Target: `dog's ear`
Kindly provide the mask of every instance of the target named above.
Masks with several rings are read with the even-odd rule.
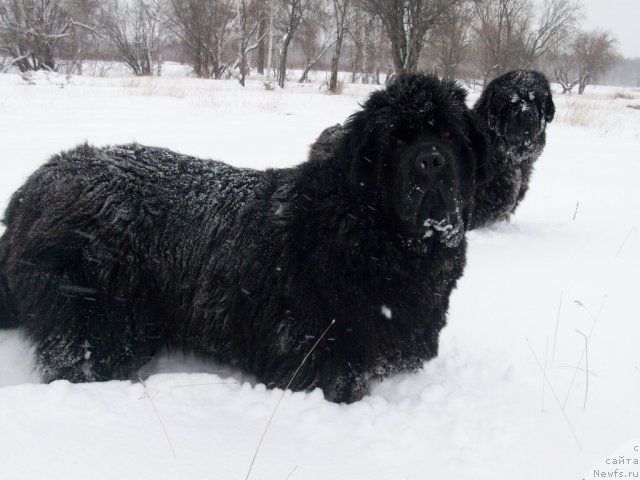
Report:
[[[490,160],[489,146],[487,138],[486,132],[480,127],[481,123],[474,112],[470,111],[466,115],[467,131],[468,143],[469,141],[468,149],[474,160],[474,177],[476,183],[485,183],[491,178],[492,172],[492,168]]]
[[[446,84],[450,93],[451,97],[462,105],[466,104],[468,93],[463,87],[456,82],[442,82]]]
[[[554,118],[555,112],[555,107],[552,96],[550,89],[545,99],[544,108],[544,113],[543,113],[546,123],[551,123]]]
[[[343,126],[347,130],[346,141],[342,150],[342,155],[347,164],[349,180],[353,190],[364,194],[368,192],[374,194],[378,191],[382,168],[380,157],[384,148],[385,134],[387,128],[381,124],[381,118],[371,114],[367,111],[363,110],[352,115]]]

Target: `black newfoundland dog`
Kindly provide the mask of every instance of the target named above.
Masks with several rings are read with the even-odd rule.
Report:
[[[481,125],[486,131],[490,143],[491,173],[489,181],[478,185],[475,197],[475,207],[472,218],[472,228],[486,226],[503,219],[508,219],[527,192],[534,163],[541,154],[546,142],[546,125],[554,119],[555,109],[549,84],[544,75],[535,71],[518,70],[506,74],[494,80],[486,87],[474,108]]]
[[[309,160],[296,168],[261,171],[235,168],[217,161],[202,160],[163,149],[134,144],[102,148],[83,146],[50,158],[12,197],[5,216],[6,231],[0,240],[0,325],[21,325],[35,345],[39,368],[45,380],[65,379],[75,382],[127,378],[164,346],[205,353],[251,374],[269,387],[285,387],[322,332],[336,320],[290,384],[295,391],[320,387],[329,401],[352,402],[366,394],[368,381],[396,372],[416,370],[437,354],[439,334],[444,325],[450,294],[465,267],[465,233],[470,217],[475,174],[486,159],[486,144],[465,104],[465,92],[453,83],[422,75],[408,75],[372,95],[331,137],[331,148],[313,148]]]

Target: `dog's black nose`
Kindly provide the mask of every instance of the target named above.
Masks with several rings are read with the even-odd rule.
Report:
[[[531,109],[527,109],[529,110],[525,110],[520,113],[520,120],[523,122],[531,122],[533,119],[533,113]]]
[[[416,161],[416,168],[418,172],[425,173],[431,173],[441,168],[445,165],[445,157],[441,153],[436,150],[430,152],[419,155]]]

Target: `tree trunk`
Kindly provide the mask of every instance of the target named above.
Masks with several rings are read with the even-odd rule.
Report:
[[[362,63],[362,67],[361,84],[368,84],[370,76],[370,52],[369,50],[370,46],[369,37],[369,33],[365,31],[364,37]]]
[[[273,45],[273,17],[274,15],[272,1],[274,0],[271,0],[269,8],[269,36],[267,58],[267,68],[268,70],[267,75],[269,79],[271,79],[272,67]]]
[[[331,70],[329,86],[329,91],[336,94],[338,83],[338,76],[339,62],[341,54],[341,49],[343,40],[343,36],[341,35],[337,37],[334,55],[332,56],[331,63]]]
[[[277,82],[280,87],[284,88],[285,83],[286,79],[286,64],[287,60],[288,48],[292,38],[290,32],[287,32],[280,50],[279,61],[278,65],[277,78]]]
[[[305,83],[308,79],[308,75],[311,69],[315,63],[312,59],[307,58],[305,63],[305,67],[301,76],[298,81],[300,83]]]
[[[338,48],[336,48],[336,52],[331,60],[331,71],[329,85],[329,91],[336,94],[338,82],[338,71],[339,57]]]
[[[261,14],[258,26],[258,42],[256,64],[256,69],[259,74],[264,75],[265,61],[265,52],[266,48],[265,43],[265,35],[267,27],[267,18],[262,12]]]
[[[589,83],[591,78],[591,74],[589,73],[585,73],[587,74],[582,75],[579,80],[579,85],[578,94],[581,95],[583,94],[586,87]]]
[[[237,15],[239,19],[240,40],[239,45],[239,82],[241,86],[245,87],[246,67],[246,42],[247,44],[246,23],[247,17],[245,0],[242,0],[237,6]]]

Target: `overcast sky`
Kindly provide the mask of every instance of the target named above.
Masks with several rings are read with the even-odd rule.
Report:
[[[584,5],[585,15],[584,27],[588,29],[598,28],[611,31],[618,40],[618,50],[626,57],[640,57],[640,0],[582,0]]]

